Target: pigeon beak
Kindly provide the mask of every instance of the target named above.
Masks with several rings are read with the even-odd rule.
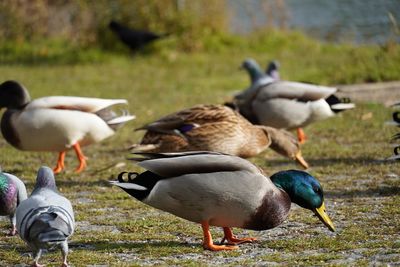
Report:
[[[317,217],[328,227],[330,231],[334,232],[335,230],[335,228],[332,222],[326,212],[324,201],[320,207],[313,210]]]

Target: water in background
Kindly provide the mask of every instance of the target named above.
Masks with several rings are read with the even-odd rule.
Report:
[[[367,43],[384,43],[390,40],[400,43],[400,0],[229,0],[228,3],[233,11],[231,26],[232,31],[238,33],[247,33],[266,26],[272,26],[280,28],[299,29],[316,38],[328,41],[340,42]]]

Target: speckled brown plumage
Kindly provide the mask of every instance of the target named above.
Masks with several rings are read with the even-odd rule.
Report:
[[[153,152],[157,153],[170,152],[197,151],[197,150],[208,151],[214,151],[239,156],[245,158],[256,156],[270,146],[274,150],[280,154],[289,158],[298,160],[297,157],[301,157],[299,144],[292,134],[282,130],[252,124],[236,111],[229,107],[222,105],[198,105],[191,108],[185,109],[161,118],[156,121],[139,128],[139,130],[148,130],[139,144],[133,146],[133,152]],[[307,167],[305,160],[302,166]]]
[[[197,106],[171,114],[160,119],[141,128],[148,130],[139,145],[147,145],[152,144],[156,146],[152,149],[146,150],[149,152],[193,151],[198,150],[216,151],[243,157],[249,157],[254,156],[266,149],[270,145],[271,141],[268,135],[262,128],[253,125],[243,118],[240,114],[228,107],[220,105],[197,105]],[[179,128],[185,125],[192,125],[193,129],[183,133],[179,132]]]

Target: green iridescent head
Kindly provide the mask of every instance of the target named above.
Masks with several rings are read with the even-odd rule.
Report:
[[[290,197],[292,202],[297,204],[302,207],[313,211],[318,217],[331,231],[335,231],[333,224],[328,216],[325,211],[324,198],[323,190],[319,182],[312,176],[306,172],[302,171],[294,170],[287,171],[282,171],[275,174],[270,178],[276,186],[283,189]]]

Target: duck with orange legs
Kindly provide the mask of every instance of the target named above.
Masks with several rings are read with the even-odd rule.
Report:
[[[135,118],[126,112],[120,116],[109,107],[119,104],[127,104],[126,99],[107,99],[67,96],[52,96],[39,98],[31,101],[28,91],[23,85],[15,81],[6,81],[0,85],[0,109],[6,108],[1,121],[1,132],[8,143],[18,149],[28,151],[51,151],[59,153],[57,164],[54,170],[55,174],[61,172],[65,167],[64,162],[66,151],[74,149],[79,161],[79,165],[75,172],[81,172],[86,166],[86,159],[80,147],[99,142],[114,134],[116,129],[120,126]]]

